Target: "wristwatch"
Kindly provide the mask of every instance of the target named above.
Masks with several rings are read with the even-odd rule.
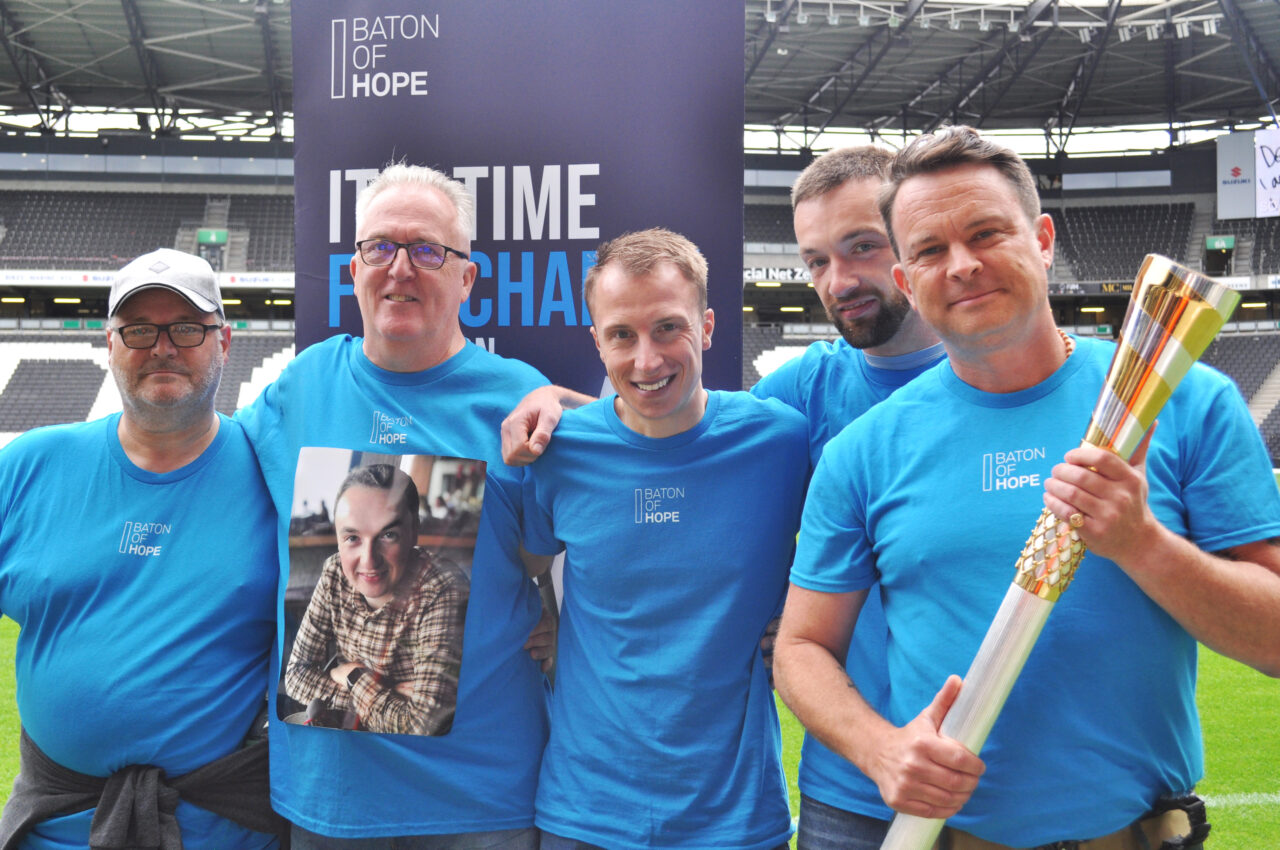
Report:
[[[349,690],[353,688],[357,682],[367,671],[367,669],[362,667],[357,667],[348,672],[346,679]]]

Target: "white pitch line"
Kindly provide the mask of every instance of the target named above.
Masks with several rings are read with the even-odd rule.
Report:
[[[1203,798],[1207,806],[1214,807],[1230,808],[1248,806],[1280,805],[1280,792],[1275,793],[1247,793],[1207,796]]]

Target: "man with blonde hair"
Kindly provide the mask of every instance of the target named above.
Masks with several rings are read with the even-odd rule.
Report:
[[[624,235],[602,245],[583,288],[593,319],[592,334],[616,394],[564,414],[553,445],[529,470],[526,486],[526,533],[530,550],[548,555],[565,550],[560,652],[549,742],[539,780],[537,811],[543,850],[635,850],[652,847],[709,847],[766,850],[785,846],[792,830],[780,760],[779,727],[759,639],[781,604],[808,468],[805,422],[793,409],[738,393],[708,391],[702,387],[702,355],[710,347],[716,317],[706,306],[707,265],[693,243],[678,234],[657,228]]]

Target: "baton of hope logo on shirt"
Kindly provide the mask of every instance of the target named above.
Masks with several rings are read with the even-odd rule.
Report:
[[[162,544],[156,537],[170,534],[172,530],[172,525],[164,523],[125,521],[118,551],[123,554],[137,555],[152,557],[160,555],[162,551]]]

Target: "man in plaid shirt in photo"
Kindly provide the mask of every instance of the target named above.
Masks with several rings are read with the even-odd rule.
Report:
[[[465,612],[468,595],[467,579],[458,571],[437,563],[417,545],[419,493],[410,476],[390,464],[377,464],[353,469],[340,486],[333,513],[339,551],[327,559],[298,632],[285,676],[287,694],[305,704],[319,698],[330,709],[355,713],[355,728],[376,732],[439,735],[450,731],[455,713]]]

